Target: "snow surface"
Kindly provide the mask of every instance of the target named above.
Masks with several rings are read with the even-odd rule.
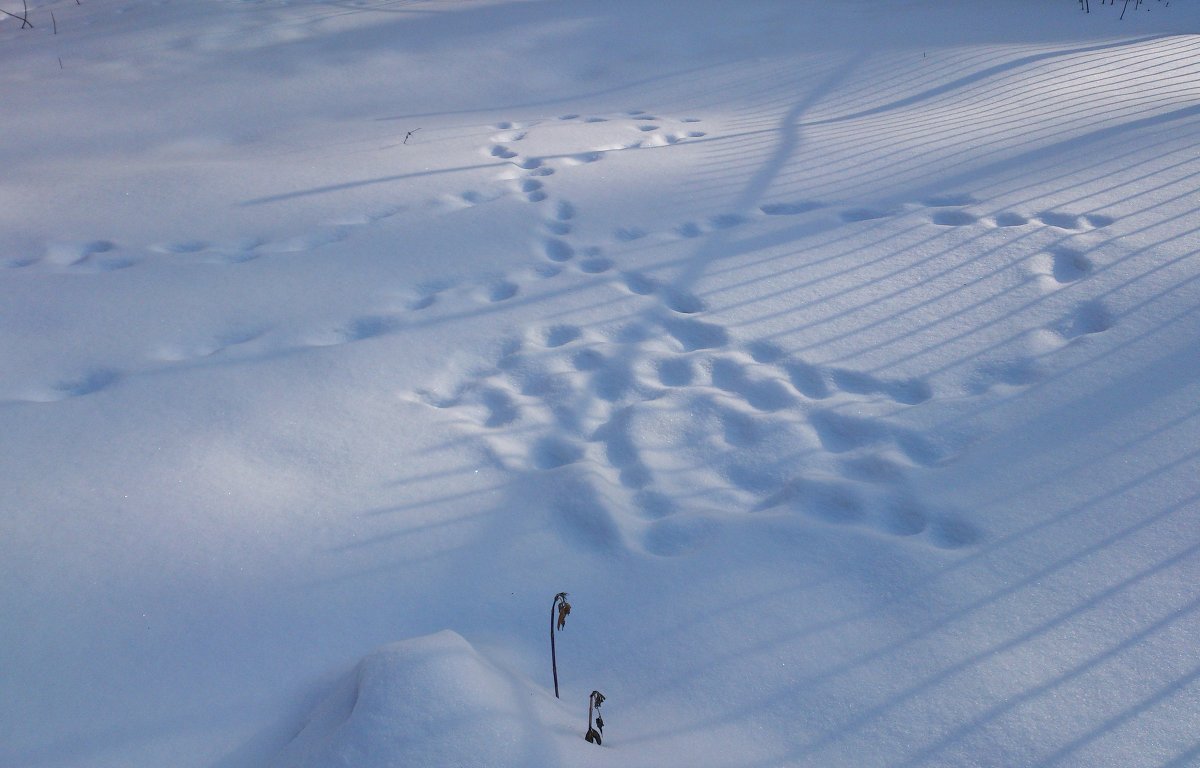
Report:
[[[5,15],[0,28],[0,766],[39,767],[705,766],[709,767],[1200,766],[1200,257],[1200,10],[1185,0],[1080,8],[1073,0],[772,1],[566,0],[253,1],[31,0],[28,27]],[[575,609],[556,641],[562,698],[553,699],[547,636],[552,597],[566,590]],[[604,746],[583,741],[591,690],[606,694]]]

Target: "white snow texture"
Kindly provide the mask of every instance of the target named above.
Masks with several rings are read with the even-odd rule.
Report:
[[[1187,0],[1005,0],[154,0],[2,0],[0,23],[0,765],[8,768],[381,768],[395,766],[695,768],[1186,768],[1200,764],[1200,291],[1200,8]],[[554,595],[565,590],[574,609],[555,639],[561,698],[554,698],[549,637]],[[603,745],[585,742],[591,691],[605,694]]]

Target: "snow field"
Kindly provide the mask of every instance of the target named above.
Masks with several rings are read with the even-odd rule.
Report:
[[[0,21],[1,109],[8,139],[0,149],[0,466],[0,655],[11,661],[0,689],[0,763],[27,766],[705,765],[710,766],[1184,766],[1194,762],[1197,466],[1196,71],[1195,9],[1153,5],[1118,24],[1111,6],[1083,15],[1070,4],[916,2],[883,11],[877,3],[319,2],[72,3],[52,0],[32,7],[33,31]],[[563,589],[576,607],[558,643],[563,699],[550,698],[545,603]],[[588,692],[607,694],[605,746],[583,742]]]

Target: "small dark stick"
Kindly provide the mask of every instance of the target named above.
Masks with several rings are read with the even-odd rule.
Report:
[[[53,12],[51,11],[52,22],[53,26],[53,34],[57,35],[57,28],[56,19]]]
[[[598,691],[594,690],[591,694],[589,700],[589,723],[588,730],[585,736],[586,741],[600,745],[602,744],[602,739],[603,721],[599,714],[599,710],[606,697]],[[595,728],[593,725],[593,707],[596,713],[595,722]]]
[[[420,127],[407,132],[402,144],[407,144],[409,138],[411,138],[414,133],[420,130]]]
[[[556,594],[552,603],[550,634],[552,657],[552,668],[556,699],[559,698],[559,687],[557,671],[555,638],[556,622],[556,612],[557,614],[557,629],[560,631],[565,628],[566,617],[571,613],[571,606],[566,600],[567,592],[561,592]]]

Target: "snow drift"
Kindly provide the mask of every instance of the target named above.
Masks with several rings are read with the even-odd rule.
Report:
[[[457,633],[445,631],[436,634],[395,643],[368,654],[320,706],[273,764],[281,768],[333,768],[337,766],[388,768],[395,766],[532,766],[570,763],[565,757],[582,737],[573,732],[581,727],[561,702],[519,675],[502,670],[484,658]]]

